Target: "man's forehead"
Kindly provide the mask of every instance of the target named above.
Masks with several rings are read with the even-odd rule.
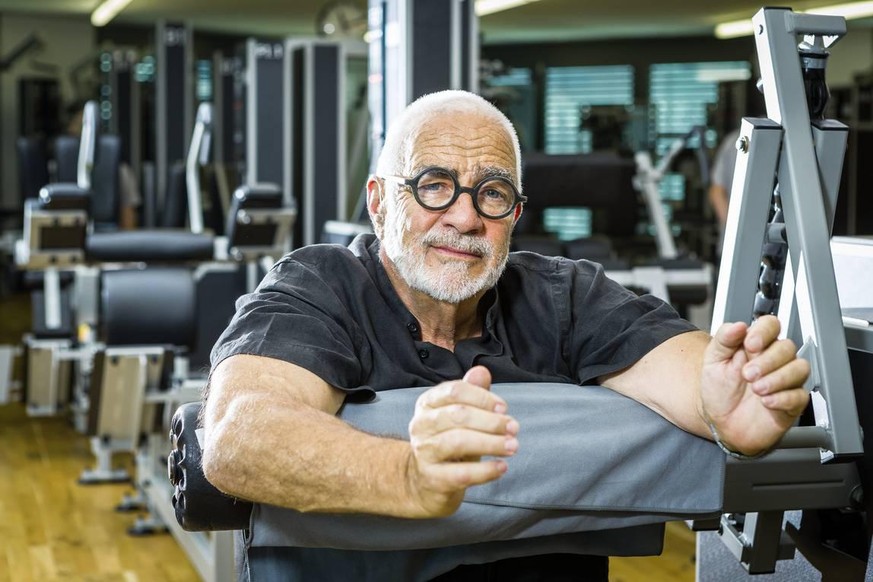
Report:
[[[478,123],[465,124],[456,118],[451,124],[435,123],[424,123],[408,136],[404,168],[408,172],[419,171],[429,166],[438,166],[461,173],[472,172],[478,175],[501,175],[514,176],[516,168],[515,150],[512,144],[512,140],[502,125],[490,119],[477,119]]]
[[[440,143],[454,142],[459,139],[475,141],[491,141],[507,139],[509,137],[503,125],[496,120],[479,113],[464,112],[453,114],[446,113],[422,119],[412,128],[410,133],[415,141],[427,143],[435,142]]]
[[[504,177],[510,179],[514,177],[513,167],[509,165],[497,163],[478,163],[480,162],[466,163],[461,165],[455,164],[446,159],[441,159],[437,158],[422,160],[414,164],[410,171],[411,175],[416,175],[429,168],[438,168],[443,169],[458,178],[466,174],[470,174],[479,179],[487,177]]]

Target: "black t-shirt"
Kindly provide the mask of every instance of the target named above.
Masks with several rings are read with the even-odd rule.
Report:
[[[236,314],[212,351],[212,366],[231,355],[251,354],[280,359],[303,367],[357,399],[368,399],[373,391],[430,385],[459,378],[471,367],[480,363],[491,371],[493,382],[563,382],[591,385],[598,377],[628,367],[664,340],[695,328],[661,300],[648,295],[637,296],[606,277],[599,264],[546,257],[527,252],[511,253],[505,271],[496,286],[481,299],[485,325],[480,336],[458,342],[453,352],[421,340],[419,325],[393,288],[378,256],[379,242],[373,235],[360,235],[348,248],[334,245],[316,245],[302,248],[285,256],[269,272],[254,293],[239,298]]]
[[[480,336],[458,342],[453,352],[421,340],[419,324],[397,295],[378,257],[379,241],[372,235],[360,235],[348,248],[335,245],[314,245],[291,252],[275,265],[253,293],[239,298],[235,316],[212,350],[212,366],[234,354],[251,354],[285,360],[307,369],[355,399],[369,399],[374,391],[431,385],[459,378],[471,367],[480,363],[490,370],[493,382],[564,382],[591,385],[598,377],[628,367],[664,340],[695,328],[659,299],[649,296],[639,297],[607,278],[599,264],[545,257],[529,252],[512,253],[499,283],[481,299],[485,325]],[[607,558],[596,556],[551,555],[500,561],[489,565],[463,565],[439,578],[443,581],[489,580],[497,576],[509,580],[544,579],[573,571],[573,579],[607,581]],[[270,559],[294,572],[294,557],[272,548],[251,548],[255,552],[273,552]],[[302,554],[317,554],[319,549],[307,549]]]

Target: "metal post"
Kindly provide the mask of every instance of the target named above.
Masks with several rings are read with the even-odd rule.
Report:
[[[753,17],[768,116],[784,127],[784,137],[778,173],[789,249],[790,263],[796,283],[794,292],[803,340],[813,346],[820,383],[817,388],[826,402],[833,455],[860,455],[863,450],[857,418],[856,406],[829,244],[830,228],[833,218],[827,215],[819,163],[815,155],[805,88],[798,55],[797,34],[839,36],[845,35],[845,20],[839,17],[797,14],[788,9],[762,9]],[[839,176],[839,170],[828,170],[827,177]],[[780,305],[780,313],[792,306]],[[834,184],[827,189],[836,191]]]

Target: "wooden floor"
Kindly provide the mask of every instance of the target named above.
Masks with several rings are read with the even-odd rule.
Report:
[[[131,537],[125,532],[136,518],[135,514],[116,512],[114,508],[131,488],[122,484],[82,486],[76,483],[80,472],[94,463],[86,439],[61,419],[30,419],[25,415],[23,405],[0,405],[0,552],[0,582],[103,581],[145,582],[156,581],[186,582],[199,580],[198,575],[171,536],[166,534],[143,537]]]
[[[695,578],[695,534],[683,522],[667,523],[665,540],[663,553],[658,557],[614,558],[610,559],[610,582],[693,582]]]
[[[116,512],[114,508],[131,488],[126,485],[77,485],[77,478],[83,469],[94,464],[87,439],[73,429],[66,420],[58,418],[28,418],[21,404],[0,405],[0,582],[53,582],[58,581],[107,582],[198,581],[199,577],[173,538],[167,534],[144,537],[130,537],[126,531],[137,515]],[[682,524],[668,524],[664,553],[658,558],[613,558],[610,564],[611,582],[692,582],[694,578],[694,535]],[[29,322],[27,301],[19,298],[0,300],[0,343],[11,343],[20,340],[20,327]],[[116,458],[130,468],[132,459]]]

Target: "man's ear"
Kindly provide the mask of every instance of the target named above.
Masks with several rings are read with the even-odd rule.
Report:
[[[384,221],[384,210],[382,207],[384,195],[384,183],[375,176],[371,175],[368,179],[366,186],[367,190],[367,209],[377,237],[381,239]]]
[[[513,227],[516,225],[523,211],[523,205],[521,204],[517,204],[514,211],[513,218]]]

